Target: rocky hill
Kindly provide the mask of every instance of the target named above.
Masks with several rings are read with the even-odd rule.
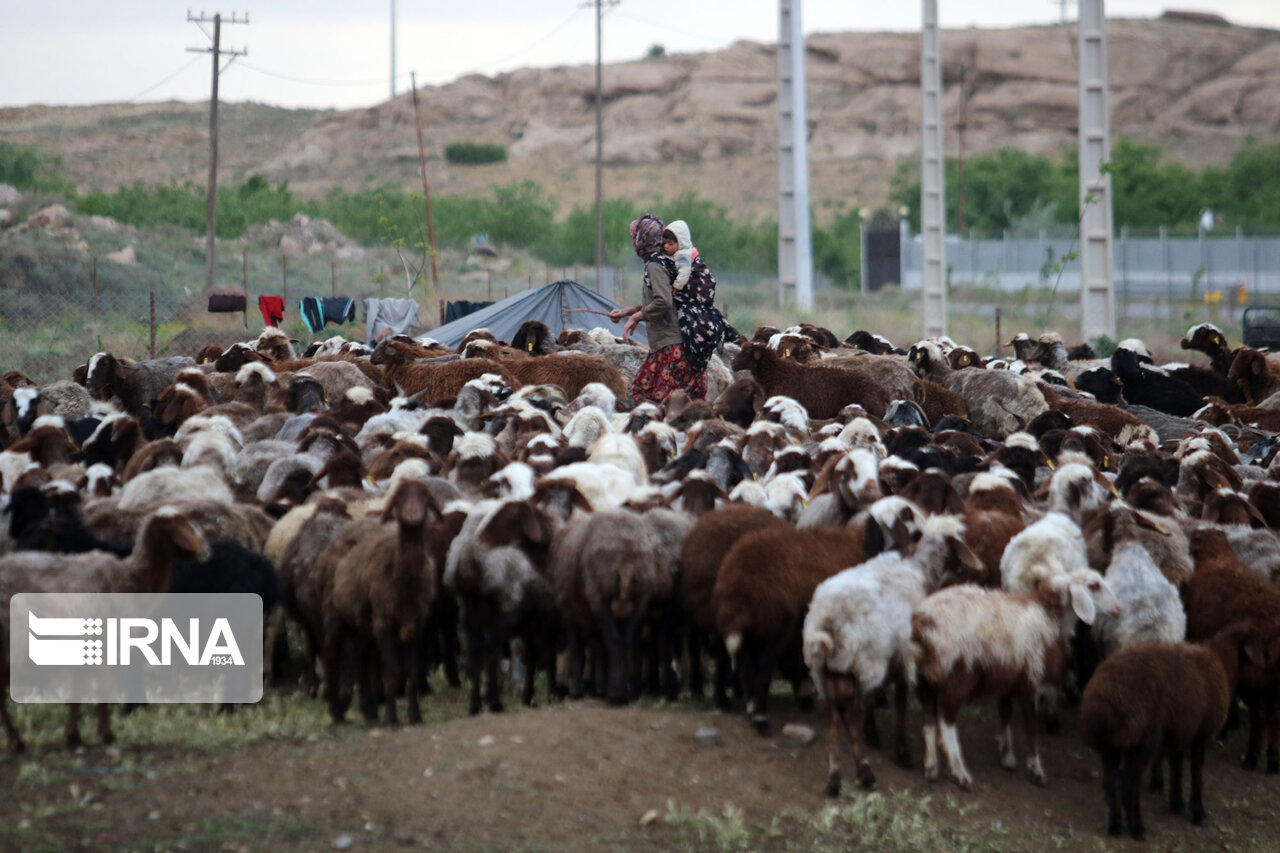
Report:
[[[692,189],[736,209],[771,216],[776,175],[775,47],[745,41],[720,52],[671,56],[610,66],[604,70],[606,194],[648,200]],[[1114,135],[1158,142],[1174,157],[1193,166],[1225,161],[1246,138],[1268,139],[1280,132],[1280,31],[1232,27],[1201,19],[1112,20],[1109,30]],[[433,192],[476,192],[513,179],[534,178],[561,200],[561,210],[592,197],[594,149],[594,70],[583,66],[522,70],[493,77],[473,76],[421,91]],[[910,33],[815,34],[808,41],[809,109],[813,195],[820,214],[841,202],[859,204],[881,200],[897,161],[918,152],[920,38]],[[963,88],[968,93],[965,149],[978,152],[1008,145],[1050,155],[1073,143],[1077,117],[1077,63],[1073,25],[1017,29],[947,31],[943,34],[948,150],[955,152]],[[389,180],[417,186],[417,155],[411,99],[406,95],[367,109],[336,112],[290,111],[249,104],[225,106],[221,146],[226,181],[259,171],[304,193],[320,193],[334,184],[356,187]],[[170,104],[0,110],[0,139],[39,146],[61,156],[81,187],[110,187],[126,181],[205,180],[204,105]],[[503,143],[510,151],[509,162],[481,167],[447,165],[443,146],[460,139]]]

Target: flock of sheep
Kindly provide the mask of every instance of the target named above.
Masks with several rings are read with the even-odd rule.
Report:
[[[299,625],[303,682],[341,722],[356,695],[365,720],[398,723],[397,696],[415,724],[431,670],[458,687],[464,660],[472,713],[502,710],[502,661],[511,658],[527,705],[544,671],[549,696],[594,694],[620,704],[643,693],[703,695],[705,657],[714,660],[714,703],[729,708],[735,693],[753,726],[767,733],[770,684],[787,679],[804,707],[818,692],[830,717],[828,796],[841,790],[840,734],[848,735],[858,784],[876,784],[864,745],[879,745],[875,707],[883,692],[892,696],[894,760],[909,767],[907,697],[914,691],[923,709],[924,774],[971,786],[957,731],[958,711],[983,697],[997,702],[1001,765],[1016,769],[1012,716],[1017,705],[1026,736],[1026,773],[1045,785],[1037,732],[1067,695],[1078,698],[1082,738],[1099,753],[1112,833],[1144,834],[1137,792],[1147,767],[1160,779],[1168,763],[1170,806],[1182,810],[1181,764],[1190,760],[1190,817],[1203,820],[1203,753],[1242,701],[1250,717],[1245,766],[1280,772],[1280,459],[1280,364],[1249,348],[1232,349],[1215,326],[1192,327],[1181,346],[1207,354],[1207,366],[1156,364],[1140,341],[1126,341],[1105,361],[1052,335],[1014,338],[1015,359],[987,359],[946,339],[920,341],[905,352],[863,330],[842,341],[821,327],[763,328],[726,346],[709,368],[709,402],[675,394],[661,405],[631,404],[627,390],[645,352],[600,330],[552,335],[533,320],[508,344],[479,329],[454,350],[395,336],[370,349],[334,337],[298,355],[286,335],[269,328],[254,340],[185,357],[138,362],[99,352],[69,380],[38,386],[14,370],[0,379],[0,481],[6,500],[0,543],[0,643],[8,642],[9,599],[18,592],[256,592],[265,600],[267,659],[279,662],[285,619]],[[12,749],[24,746],[5,699],[0,712]],[[71,706],[66,740],[79,743],[78,706]],[[108,707],[98,707],[99,736],[112,740]]]

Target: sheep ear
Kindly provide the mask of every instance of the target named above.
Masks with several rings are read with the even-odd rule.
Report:
[[[964,504],[957,491],[953,488],[948,491],[945,512],[952,515],[962,515],[964,512]]]
[[[1255,666],[1266,669],[1269,665],[1267,650],[1261,638],[1256,632],[1251,632],[1251,636],[1247,638],[1241,648],[1247,660]]]
[[[1071,584],[1070,589],[1071,605],[1077,617],[1086,625],[1090,626],[1094,623],[1096,615],[1096,608],[1086,586],[1082,584]]]
[[[1255,376],[1263,373],[1265,369],[1265,359],[1260,357],[1251,358],[1251,371]]]
[[[893,524],[890,530],[890,535],[893,541],[895,549],[902,553],[910,553],[916,541],[912,536],[905,522],[901,519],[896,519]]]
[[[835,454],[825,465],[819,473],[806,499],[810,500],[826,491],[836,492],[838,488],[837,484],[833,482],[834,470],[843,457]]]
[[[963,539],[957,538],[952,540],[955,557],[962,567],[969,571],[969,580],[979,580],[985,573],[985,566],[977,555]]]
[[[863,553],[864,559],[869,559],[878,555],[885,551],[886,545],[884,534],[879,524],[874,518],[868,517],[865,530]]]

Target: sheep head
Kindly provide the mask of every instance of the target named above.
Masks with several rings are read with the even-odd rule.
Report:
[[[1218,351],[1227,351],[1227,341],[1219,329],[1211,323],[1203,323],[1198,325],[1191,327],[1180,341],[1180,348],[1196,350],[1211,355]]]
[[[950,364],[944,356],[940,347],[932,341],[921,341],[910,348],[907,355],[907,364],[915,374],[923,378],[937,377],[944,376],[952,370]]]
[[[432,518],[439,520],[442,515],[441,509],[426,483],[418,480],[406,479],[400,482],[387,501],[381,517],[384,524],[394,519],[402,527],[422,527]]]
[[[1247,500],[1245,496],[1231,489],[1219,488],[1207,495],[1204,500],[1201,515],[1202,520],[1221,525],[1247,525],[1257,529],[1264,529],[1268,527],[1266,520],[1254,505]]]
[[[1069,605],[1077,618],[1086,625],[1092,625],[1099,611],[1115,618],[1121,614],[1121,605],[1101,574],[1091,569],[1077,569],[1069,572],[1056,575],[1041,582],[1040,590],[1061,606]]]

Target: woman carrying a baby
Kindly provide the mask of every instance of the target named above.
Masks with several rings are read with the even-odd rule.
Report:
[[[642,305],[612,310],[609,317],[617,323],[625,318],[624,339],[643,319],[648,325],[650,352],[638,371],[632,387],[632,396],[638,402],[645,400],[660,402],[676,389],[682,389],[695,399],[705,398],[707,387],[705,370],[712,354],[724,339],[724,319],[713,305],[715,280],[692,246],[687,225],[682,221],[672,222],[672,228],[664,228],[661,220],[651,213],[632,222],[630,230],[634,249],[646,264]]]

